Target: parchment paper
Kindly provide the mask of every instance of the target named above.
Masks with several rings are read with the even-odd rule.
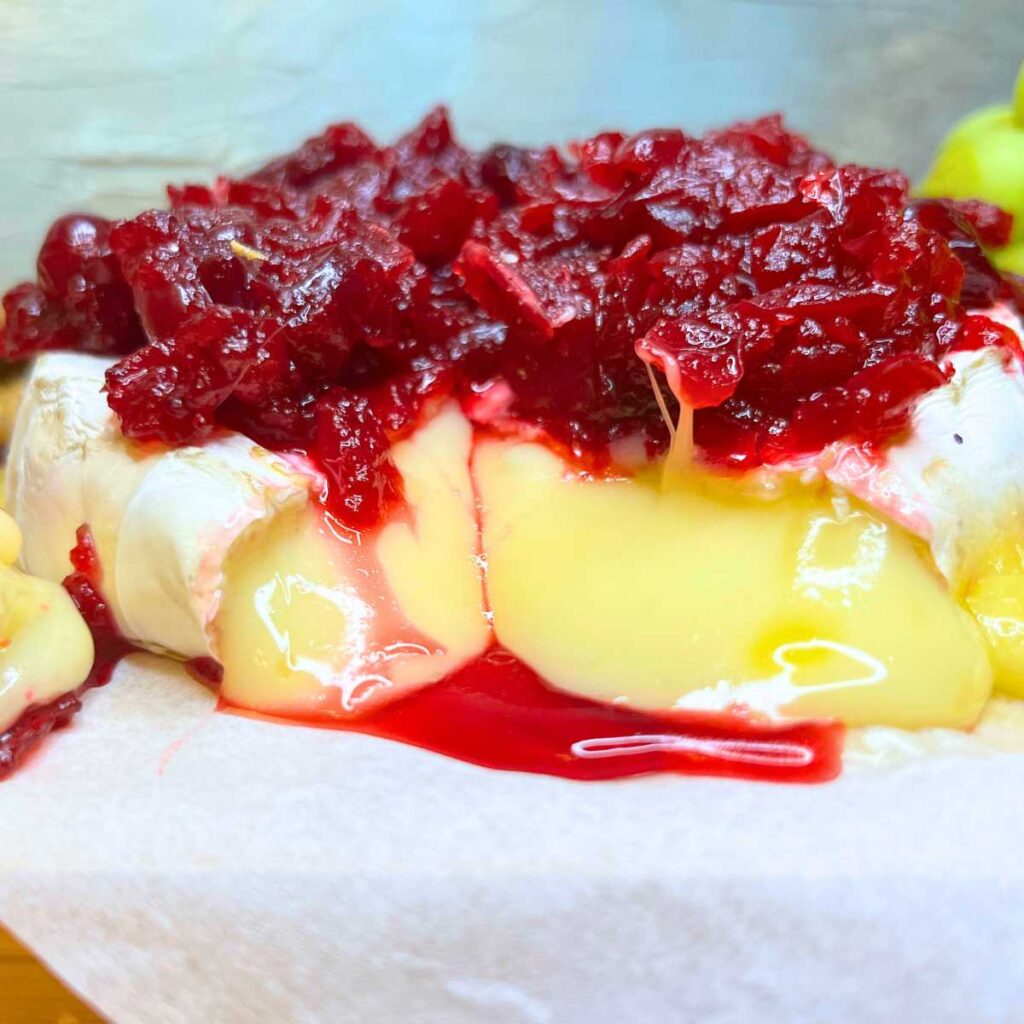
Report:
[[[804,788],[689,778],[656,778],[592,785],[479,769],[407,747],[356,735],[262,723],[213,712],[211,696],[168,663],[141,656],[124,665],[108,687],[92,694],[76,725],[49,744],[18,777],[0,786],[0,918],[100,1010],[121,1022],[357,1022],[361,1024],[595,1024],[663,1022],[1014,1022],[1024,1019],[1024,817],[1021,813],[1024,756],[929,757],[895,769],[855,765],[833,785]]]
[[[361,1024],[733,1024],[737,1022],[1014,1022],[1024,1020],[1024,872],[1021,863],[1023,756],[935,757],[894,770],[854,769],[830,787],[801,789],[671,777],[591,786],[486,771],[366,737],[279,727],[211,713],[211,696],[167,665],[143,659],[90,698],[84,715],[0,791],[0,918],[106,1014],[121,1022],[357,1022]],[[1005,97],[1024,48],[1024,7],[1016,0],[709,1],[527,0],[349,3],[323,0],[83,4],[73,0],[6,3],[0,22],[0,285],[27,273],[46,224],[61,210],[87,208],[118,216],[159,200],[163,184],[251,166],[338,118],[359,118],[381,139],[394,136],[437,100],[449,101],[468,142],[551,140],[615,125],[683,124],[692,130],[777,108],[840,157],[902,165],[917,174],[952,117]]]

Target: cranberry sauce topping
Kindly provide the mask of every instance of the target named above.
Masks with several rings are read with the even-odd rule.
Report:
[[[367,717],[338,723],[335,727],[407,743],[486,767],[550,775],[584,781],[598,781],[657,772],[720,776],[782,782],[824,782],[840,772],[843,729],[839,724],[809,721],[781,723],[759,722],[741,714],[645,713],[624,706],[599,703],[550,689],[536,673],[504,649],[495,647],[436,684],[423,688]]]
[[[983,202],[910,201],[902,174],[837,164],[771,117],[694,137],[674,129],[601,134],[563,150],[500,145],[475,153],[457,143],[442,108],[391,146],[379,146],[353,124],[338,124],[247,178],[169,189],[170,207],[116,223],[78,213],[56,221],[39,252],[37,281],[7,293],[0,357],[16,361],[43,349],[72,348],[124,356],[108,375],[109,400],[128,436],[176,445],[200,440],[222,424],[273,447],[299,448],[318,455],[333,486],[335,512],[355,528],[373,523],[399,492],[388,447],[444,396],[458,396],[477,419],[538,427],[577,458],[602,463],[615,439],[640,433],[654,451],[668,440],[641,357],[664,370],[679,399],[696,408],[695,437],[709,459],[738,464],[777,461],[844,436],[880,440],[900,429],[912,399],[945,379],[941,356],[964,340],[964,310],[1020,296],[1020,283],[995,273],[980,247],[1005,242],[1011,221]],[[1006,339],[1006,329],[993,327],[985,340]]]
[[[107,683],[114,667],[121,657],[135,649],[121,635],[100,590],[102,576],[93,540],[88,527],[83,525],[76,531],[77,542],[70,555],[74,571],[62,582],[92,633],[95,647],[94,665],[87,679],[74,691],[64,694],[49,703],[28,708],[11,726],[0,732],[0,781],[11,774],[28,755],[50,732],[67,726],[82,707],[81,696],[87,690]]]

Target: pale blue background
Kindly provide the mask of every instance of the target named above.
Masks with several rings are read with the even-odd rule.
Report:
[[[389,139],[438,99],[452,103],[460,132],[471,142],[564,139],[608,126],[642,127],[668,122],[695,129],[776,108],[789,112],[791,120],[840,156],[922,170],[933,146],[952,117],[1007,95],[1024,50],[1024,0],[603,0],[496,0],[489,2],[274,0],[95,0],[0,0],[0,285],[29,270],[44,225],[59,211],[80,206],[124,214],[156,200],[166,180],[207,179],[218,171],[243,168],[304,138],[332,119],[357,118],[379,137]]]

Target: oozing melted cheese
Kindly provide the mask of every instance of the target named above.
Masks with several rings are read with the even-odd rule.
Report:
[[[395,452],[412,510],[372,538],[345,537],[308,511],[281,517],[237,546],[225,568],[226,587],[217,626],[229,702],[280,713],[352,715],[441,677],[484,648],[490,638],[483,610],[472,494],[475,487],[486,571],[486,592],[495,638],[557,687],[593,698],[650,708],[725,708],[739,703],[769,715],[834,717],[850,724],[967,727],[976,721],[992,689],[989,628],[979,629],[935,569],[925,543],[829,487],[790,479],[772,490],[705,474],[666,475],[662,470],[627,479],[588,479],[540,444],[482,439],[472,452],[472,485],[466,467],[471,456],[468,424],[452,410]]]
[[[996,688],[1002,693],[1024,699],[1024,531],[1008,530],[1000,540],[990,545],[983,563],[966,586],[964,600],[982,628],[988,647]]]
[[[497,640],[561,690],[645,708],[722,708],[739,703],[770,715],[833,717],[848,723],[914,727],[973,725],[994,686],[1024,697],[1024,482],[1013,462],[980,455],[989,436],[1012,440],[1024,425],[1024,401],[985,401],[997,386],[1024,395],[1020,369],[968,354],[949,388],[921,403],[910,442],[888,454],[884,494],[867,486],[880,467],[863,460],[863,473],[825,480],[823,470],[732,478],[654,468],[617,479],[589,479],[539,443],[478,437],[453,403],[392,452],[407,499],[381,528],[362,536],[345,531],[308,498],[303,476],[263,467],[271,453],[233,453],[238,438],[223,438],[206,449],[150,454],[141,468],[112,426],[100,392],[103,365],[92,361],[39,362],[58,383],[72,370],[80,390],[48,400],[42,372],[12,448],[12,493],[32,541],[29,567],[52,578],[56,604],[69,603],[57,585],[67,560],[39,555],[69,549],[77,524],[91,522],[129,638],[183,655],[214,654],[225,666],[224,697],[233,704],[294,717],[352,717],[448,675]],[[0,719],[9,718],[38,688],[20,684],[0,698]],[[0,559],[13,560],[20,539],[0,521]],[[58,429],[74,412],[87,422],[82,436]],[[78,662],[46,685],[77,685]],[[49,620],[11,610],[19,630]],[[132,487],[110,488],[107,469],[131,480]],[[914,510],[930,513],[929,530],[917,529]],[[53,437],[61,458],[33,443]]]
[[[793,485],[780,495],[751,494],[733,483],[694,473],[683,477],[587,481],[540,445],[485,441],[476,452],[473,470],[481,498],[489,596],[497,638],[556,686],[606,701],[626,701],[642,707],[720,708],[737,702],[771,714],[836,717],[849,724],[882,723],[907,727],[973,724],[991,691],[992,675],[980,630],[954,600],[923,545],[906,532],[827,490]]]
[[[412,688],[438,680],[486,647],[490,634],[483,608],[475,515],[469,474],[470,426],[453,405],[448,407],[406,442],[397,445],[392,455],[402,476],[407,506],[372,536],[349,533],[309,506],[252,530],[234,547],[224,568],[224,592],[215,624],[216,652],[224,668],[222,695],[231,703],[267,712],[305,716],[345,717],[361,713]]]

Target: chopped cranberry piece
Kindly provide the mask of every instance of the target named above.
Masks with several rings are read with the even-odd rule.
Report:
[[[495,145],[483,154],[480,163],[480,174],[483,184],[495,193],[501,206],[508,207],[551,195],[556,185],[567,178],[565,161],[555,148],[529,149],[506,145]]]
[[[559,323],[550,319],[539,298],[513,266],[503,260],[501,256],[485,246],[472,241],[465,246],[454,268],[462,278],[467,291],[485,310],[502,320],[535,330],[544,338],[551,338]]]
[[[638,352],[667,374],[674,393],[689,407],[696,408],[719,405],[734,392],[742,376],[742,358],[738,335],[732,329],[736,325],[730,322],[717,326],[710,320],[681,319],[661,321],[638,342]]]
[[[1008,281],[994,269],[981,249],[981,244],[1000,245],[1008,242],[1013,218],[996,207],[977,201],[921,200],[913,203],[912,210],[918,222],[927,229],[936,232],[947,241],[951,255],[963,266],[963,278],[960,299],[967,307],[986,307],[1005,295]]]
[[[308,188],[317,180],[375,155],[378,150],[370,138],[356,125],[349,121],[329,126],[322,135],[309,139],[295,152],[269,164],[253,176],[255,180],[298,188]]]
[[[0,782],[15,771],[33,749],[37,747],[50,732],[67,726],[81,709],[81,701],[76,691],[63,695],[46,704],[30,707],[10,726],[0,731]]]
[[[497,212],[498,204],[496,197],[487,191],[469,189],[459,181],[450,178],[439,180],[424,191],[409,198],[395,216],[401,241],[409,247],[423,263],[433,266],[441,265],[454,259],[474,224],[481,219],[489,220]]]
[[[87,524],[81,524],[76,531],[76,544],[69,555],[74,570],[62,582],[92,634],[95,647],[94,669],[79,691],[106,683],[113,667],[120,658],[135,648],[122,636],[102,589],[102,571],[91,530]]]
[[[338,512],[344,522],[356,528],[370,527],[380,519],[382,513],[401,495],[397,472],[390,458],[390,445],[379,411],[367,395],[351,393],[342,389],[332,389],[318,400],[316,410],[316,452],[330,482],[331,508]]]
[[[213,430],[217,408],[232,395],[256,405],[264,394],[270,394],[287,371],[288,359],[282,340],[269,337],[266,326],[249,312],[213,307],[191,319],[171,340],[151,342],[109,369],[106,376],[109,403],[121,420],[123,432],[138,440],[180,444],[200,441]]]
[[[993,204],[977,200],[929,199],[916,201],[913,206],[918,212],[927,211],[936,216],[933,226],[942,231],[942,213],[954,223],[960,221],[960,232],[968,236],[973,234],[981,245],[992,247],[1006,246],[1010,241],[1013,227],[1013,216]]]
[[[3,299],[7,326],[0,340],[0,355],[7,359],[21,359],[41,350],[71,348],[100,353],[120,353],[132,351],[145,340],[130,290],[111,247],[111,222],[85,214],[70,214],[55,221],[47,234],[37,260],[38,286],[20,285]]]

